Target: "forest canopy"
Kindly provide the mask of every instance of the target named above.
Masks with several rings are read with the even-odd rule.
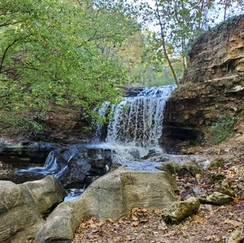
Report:
[[[35,118],[44,114],[52,104],[63,105],[78,105],[88,112],[101,103],[106,100],[116,101],[121,93],[121,87],[129,83],[136,83],[142,85],[161,85],[178,81],[187,65],[186,60],[188,46],[200,33],[216,22],[216,17],[221,11],[224,18],[233,6],[243,7],[242,1],[222,0],[217,2],[208,0],[157,0],[148,2],[136,0],[132,1],[74,0],[44,0],[36,2],[35,0],[21,0],[17,1],[1,0],[0,6],[0,121],[16,125],[21,120],[23,124],[39,127],[37,123],[33,122]],[[155,25],[155,29],[144,27],[151,23]]]

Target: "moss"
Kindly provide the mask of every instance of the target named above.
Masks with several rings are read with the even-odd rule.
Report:
[[[233,117],[229,117],[229,116],[225,114],[221,114],[218,118],[215,124],[216,125],[211,126],[209,130],[209,134],[208,143],[211,145],[219,144],[227,139],[232,137],[235,133],[233,127],[235,119]]]

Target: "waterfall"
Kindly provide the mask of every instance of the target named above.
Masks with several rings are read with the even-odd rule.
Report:
[[[129,147],[140,147],[148,149],[158,147],[158,141],[162,134],[162,129],[164,109],[165,105],[167,99],[171,93],[176,87],[175,85],[165,85],[167,86],[153,87],[149,87],[141,89],[139,93],[134,92],[134,97],[126,97],[118,104],[113,105],[111,108],[113,115],[109,122],[107,130],[107,135],[106,142],[112,145],[117,145]]]
[[[141,163],[143,157],[150,152],[164,151],[159,148],[158,141],[162,134],[163,118],[165,104],[167,99],[176,86],[174,85],[169,85],[165,86],[135,89],[130,91],[130,96],[124,98],[120,103],[112,105],[106,101],[101,108],[97,110],[101,120],[106,117],[111,117],[106,130],[102,125],[98,124],[96,133],[97,137],[106,137],[105,143],[100,143],[97,138],[95,143],[88,144],[70,145],[65,148],[59,148],[50,152],[43,167],[34,167],[18,170],[15,174],[20,175],[24,173],[31,173],[43,176],[52,175],[66,185],[69,190],[69,197],[65,200],[70,200],[79,194],[84,191],[84,186],[89,184],[93,180],[107,172],[110,166],[117,163],[121,166],[135,170],[150,171],[155,171],[156,162],[144,161]],[[73,190],[70,186],[74,186]]]

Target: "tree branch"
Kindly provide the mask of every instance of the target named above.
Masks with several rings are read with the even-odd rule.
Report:
[[[163,24],[161,20],[160,14],[159,13],[158,0],[156,0],[156,12],[158,19],[160,28],[160,32],[162,41],[162,45],[164,53],[165,56],[169,66],[174,78],[176,85],[179,86],[179,83],[174,69],[172,65],[171,61],[167,52],[165,37]]]
[[[3,67],[3,63],[6,57],[8,51],[18,40],[19,39],[15,39],[14,41],[7,46],[2,56],[0,64],[0,74],[2,71]]]

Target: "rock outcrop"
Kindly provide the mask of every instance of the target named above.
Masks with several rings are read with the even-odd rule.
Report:
[[[60,147],[56,144],[47,142],[32,142],[28,140],[24,140],[20,142],[9,140],[2,138],[0,138],[0,159],[2,162],[9,163],[9,164],[12,162],[22,164],[30,164],[28,163],[39,164],[44,163],[47,156],[49,152],[58,147]]]
[[[19,243],[25,242],[28,238],[33,238],[40,227],[44,224],[43,215],[46,211],[61,202],[65,196],[65,192],[61,184],[51,176],[49,176],[39,181],[28,182],[23,184],[17,185],[9,181],[0,181],[0,243],[6,242]]]
[[[150,210],[163,208],[166,207],[176,200],[174,191],[177,189],[176,182],[167,172],[140,172],[127,170],[120,168],[101,177],[92,183],[82,195],[73,201],[61,203],[52,213],[47,219],[47,221],[37,235],[35,242],[41,243],[50,242],[71,242],[73,237],[73,233],[83,217],[94,216],[102,220],[109,218],[116,220],[125,215],[129,215],[132,209],[136,207],[145,207]]]
[[[238,119],[244,115],[244,32],[244,16],[240,16],[222,24],[209,32],[203,34],[196,42],[189,53],[188,67],[186,72],[182,81],[181,87],[174,91],[167,103],[164,118],[163,136],[160,142],[167,146],[169,150],[183,142],[188,145],[193,145],[201,143],[207,140],[207,135],[210,127],[215,124],[220,114],[224,114],[228,117],[234,117]]]

